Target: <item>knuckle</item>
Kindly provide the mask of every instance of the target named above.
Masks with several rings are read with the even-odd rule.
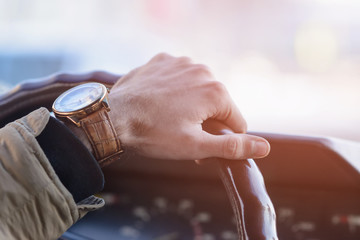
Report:
[[[212,78],[212,74],[210,70],[206,65],[200,64],[193,64],[192,67],[192,71],[200,75]]]
[[[159,61],[164,60],[172,57],[168,54],[163,52],[161,53],[159,53],[153,57],[153,60],[155,60]]]
[[[179,58],[178,56],[177,61],[181,63],[186,63],[184,64],[188,63],[191,63],[192,62],[191,58],[184,56],[180,57]]]
[[[211,92],[215,93],[217,95],[221,95],[221,96],[226,94],[227,92],[225,85],[220,82],[216,81],[212,81],[209,83],[209,87],[211,91]]]
[[[216,103],[217,106],[224,106],[224,102],[225,104],[228,100],[227,95],[227,91],[225,85],[217,81],[209,81],[207,84],[207,94],[208,98],[211,102]]]
[[[192,134],[188,132],[183,132],[182,136],[181,137],[181,143],[182,141],[184,145],[189,146],[194,146],[196,142],[193,134]]]
[[[192,66],[196,67],[199,71],[207,72],[205,73],[211,73],[211,72],[208,66],[207,66],[203,64],[195,64]]]
[[[243,144],[241,140],[241,139],[234,137],[228,137],[224,144],[223,150],[224,156],[225,158],[232,159],[237,159],[241,157],[241,153],[243,148],[242,146]]]

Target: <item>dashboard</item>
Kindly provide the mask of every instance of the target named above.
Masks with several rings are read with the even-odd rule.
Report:
[[[200,166],[190,161],[168,161],[134,157],[105,169],[106,185],[101,195],[107,203],[102,210],[90,213],[71,228],[62,238],[67,239],[101,239],[178,240],[182,239],[207,240],[230,240],[238,238],[233,212],[224,187],[218,175],[217,164],[211,163]],[[256,133],[269,139],[272,146],[272,153],[265,159],[256,161],[264,176],[268,192],[273,202],[277,216],[277,228],[279,239],[302,240],[360,240],[360,196],[359,145],[355,143],[322,138]]]
[[[124,175],[120,178],[114,174],[110,180],[118,179],[115,184],[105,190],[102,195],[107,203],[107,206],[99,212],[92,212],[84,219],[70,229],[69,231],[81,234],[92,239],[214,239],[237,239],[237,233],[232,211],[230,204],[227,199],[225,190],[220,180],[207,180],[203,179],[195,180],[176,178],[167,178],[155,177],[148,175]],[[99,228],[98,224],[104,226]]]

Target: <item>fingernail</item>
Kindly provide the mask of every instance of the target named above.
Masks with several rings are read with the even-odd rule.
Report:
[[[268,143],[262,140],[257,140],[259,141],[256,141],[255,145],[254,154],[255,156],[260,158],[261,157],[265,157],[268,153],[270,149],[269,149],[270,147]]]

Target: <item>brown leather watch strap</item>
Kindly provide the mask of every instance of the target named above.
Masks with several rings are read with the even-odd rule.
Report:
[[[87,136],[91,144],[95,157],[99,163],[101,167],[105,166],[120,158],[119,154],[120,155],[123,151],[121,147],[121,143],[111,122],[108,114],[106,109],[101,109],[95,112],[80,120],[80,124]]]

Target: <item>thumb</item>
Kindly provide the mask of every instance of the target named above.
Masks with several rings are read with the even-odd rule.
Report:
[[[211,158],[215,157],[229,159],[233,159],[262,158],[268,155],[270,151],[270,145],[266,139],[257,136],[245,134],[239,134],[213,135],[203,131],[202,141],[200,148],[200,152],[204,153],[205,156],[202,158]]]

